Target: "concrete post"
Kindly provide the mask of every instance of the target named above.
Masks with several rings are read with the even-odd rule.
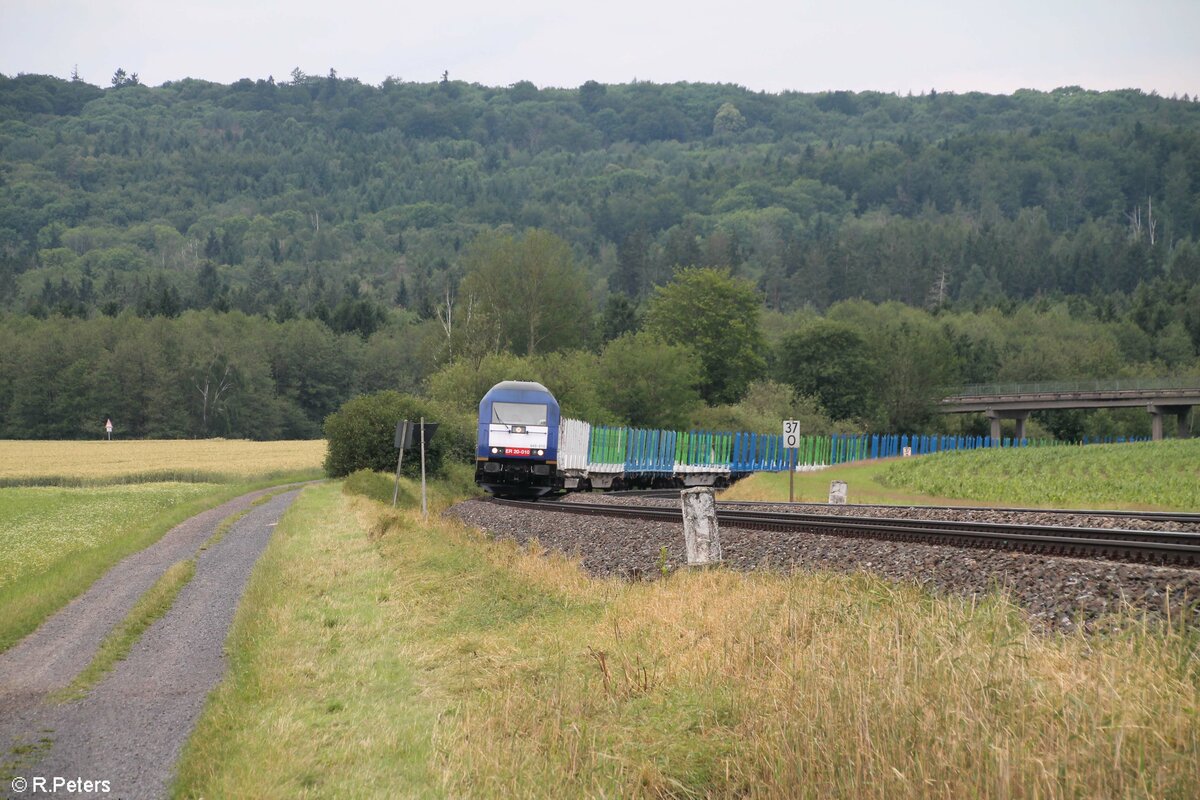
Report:
[[[714,497],[711,489],[706,487],[696,487],[684,490],[680,493],[682,506],[687,562],[689,566],[704,566],[718,564],[722,559]]]
[[[1026,423],[1029,413],[1030,412],[1021,412],[1013,415],[1016,424],[1015,435],[1017,442],[1025,438],[1026,430]]]
[[[426,463],[425,440],[426,436],[425,423],[425,419],[422,415],[420,419],[420,446],[421,468],[421,510],[423,519],[428,519],[426,487]]]
[[[832,481],[831,480],[828,503],[832,505],[847,505],[848,489],[846,482],[838,480]]]

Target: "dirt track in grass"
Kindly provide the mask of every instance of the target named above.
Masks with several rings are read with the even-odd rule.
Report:
[[[280,518],[299,492],[295,488],[254,507],[254,501],[278,488],[249,493],[185,521],[149,547],[122,560],[83,594],[0,657],[0,792],[7,796],[13,778],[59,777],[109,782],[109,792],[71,794],[75,797],[164,797],[179,753],[202,708],[205,697],[224,673],[223,643],[251,571]],[[179,594],[170,610],[147,630],[128,655],[85,698],[59,706],[47,700],[48,694],[67,685],[91,660],[104,637],[123,619],[138,598],[175,562],[196,557],[196,574]],[[248,510],[213,547],[197,552],[227,516]]]

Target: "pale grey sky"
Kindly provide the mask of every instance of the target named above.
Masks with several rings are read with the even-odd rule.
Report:
[[[376,85],[389,75],[412,81],[433,81],[447,69],[452,78],[501,87],[526,78],[541,86],[575,87],[590,79],[612,84],[638,80],[736,83],[757,90],[972,91],[1008,93],[1020,88],[1050,89],[1074,83],[1090,89],[1138,88],[1166,95],[1200,92],[1200,0],[959,0],[859,0],[835,1],[697,0],[611,0],[601,3],[527,1],[383,4],[361,0],[258,2],[251,0],[120,0],[115,3],[73,0],[0,0],[0,74],[45,73],[67,77],[76,65],[84,80],[104,87],[119,66],[153,85],[190,76],[228,84],[242,77],[286,79],[293,68],[324,76],[332,66],[340,75]]]

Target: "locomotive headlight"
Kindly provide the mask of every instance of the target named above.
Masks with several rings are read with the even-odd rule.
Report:
[[[538,456],[544,456],[544,451],[539,449],[539,450],[536,451]]]
[[[499,450],[495,447],[491,447],[491,453],[494,454],[498,454]]]

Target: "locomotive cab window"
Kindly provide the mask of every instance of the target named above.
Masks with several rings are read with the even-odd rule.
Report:
[[[500,402],[493,402],[492,407],[492,422],[509,425],[531,425],[542,426],[547,425],[547,406],[543,404],[535,404]]]

